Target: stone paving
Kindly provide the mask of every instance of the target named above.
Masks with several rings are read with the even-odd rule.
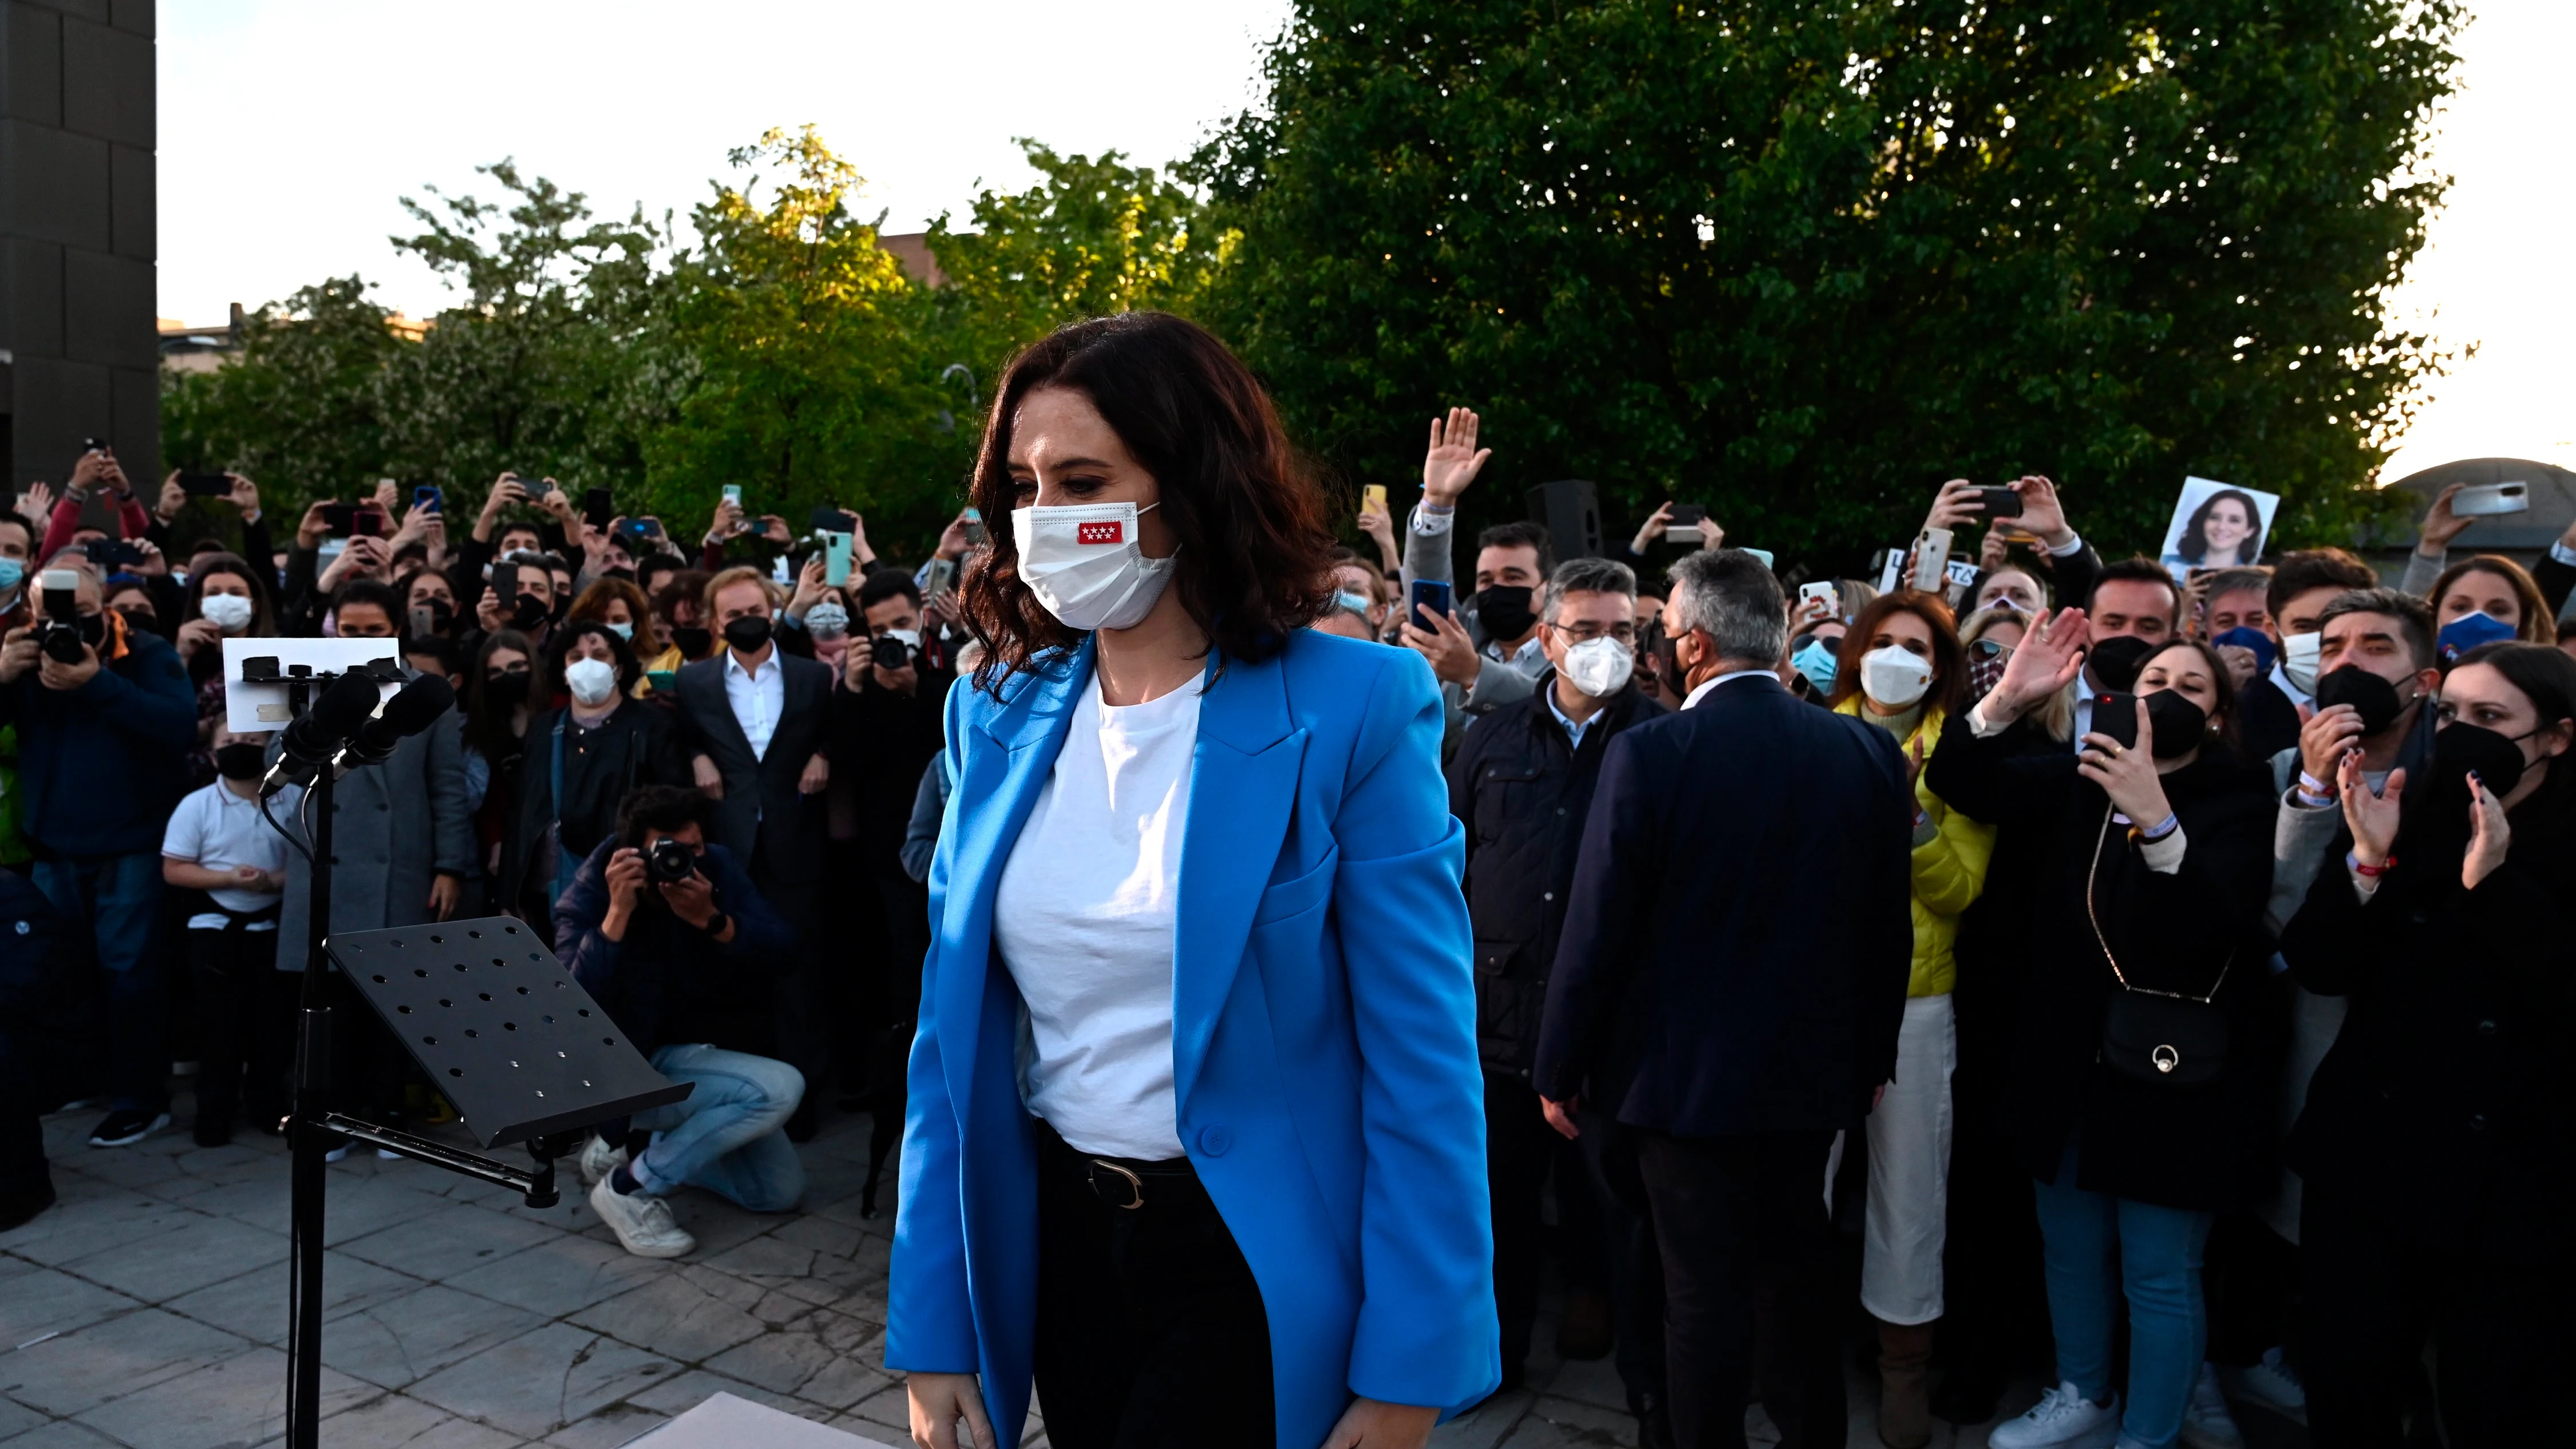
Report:
[[[857,1208],[868,1136],[867,1118],[827,1113],[823,1131],[801,1148],[811,1181],[803,1212],[763,1217],[693,1191],[676,1200],[679,1218],[701,1245],[688,1259],[658,1262],[628,1256],[574,1190],[553,1210],[418,1163],[380,1160],[362,1150],[329,1169],[323,1392],[325,1449],[612,1449],[723,1390],[887,1445],[909,1443],[901,1383],[880,1369],[892,1216],[864,1219]],[[288,1158],[278,1140],[247,1134],[228,1147],[201,1150],[177,1127],[129,1149],[89,1149],[81,1140],[97,1113],[49,1118],[48,1146],[62,1203],[0,1239],[0,1443],[11,1449],[246,1449],[279,1443],[286,1366]],[[1623,1392],[1609,1362],[1558,1363],[1541,1348],[1526,1390],[1499,1397],[1434,1434],[1437,1449],[1551,1449],[1636,1443]],[[1855,1375],[1850,1444],[1875,1446],[1874,1386]],[[1981,1449],[1986,1431],[1942,1427],[1934,1449]],[[1757,1408],[1750,1417],[1755,1440],[1776,1441]],[[1043,1425],[1032,1421],[1022,1449],[1045,1445]],[[2284,1440],[2247,1423],[2258,1447]]]

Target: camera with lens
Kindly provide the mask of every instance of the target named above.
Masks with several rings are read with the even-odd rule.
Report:
[[[696,871],[696,854],[685,842],[665,836],[652,846],[647,856],[648,878],[656,883],[675,883],[689,879]]]
[[[77,605],[78,573],[70,570],[47,570],[42,574],[43,617],[36,630],[39,647],[44,655],[66,665],[76,665],[83,661],[87,630]]]
[[[913,660],[913,647],[894,630],[886,634],[877,636],[872,642],[872,663],[877,667],[891,671],[906,668]]]

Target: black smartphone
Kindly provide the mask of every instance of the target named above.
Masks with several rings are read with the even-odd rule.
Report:
[[[2137,731],[2136,696],[2126,692],[2098,692],[2094,695],[2090,732],[2107,737],[2125,749],[2135,747]]]
[[[383,534],[384,513],[372,505],[354,505],[350,522],[350,537],[377,537]]]
[[[514,606],[519,591],[518,584],[520,565],[514,562],[503,561],[492,564],[489,582],[491,589],[505,616]]]
[[[2024,507],[2022,495],[2015,488],[2006,487],[1980,487],[1974,491],[1983,508],[1985,516],[1990,519],[2015,518],[2023,514]]]
[[[322,511],[326,528],[331,534],[344,537],[354,534],[354,520],[358,510],[358,505],[343,503],[325,504]]]
[[[647,517],[626,519],[619,525],[618,532],[628,539],[639,541],[660,538],[663,534],[662,526],[658,519]]]
[[[856,533],[856,516],[844,510],[827,506],[818,506],[813,510],[809,520],[809,527],[819,531],[842,533]]]
[[[221,473],[180,472],[177,481],[186,495],[196,497],[225,497],[231,493],[233,484],[229,475]]]
[[[413,492],[413,511],[437,514],[443,512],[443,490],[436,485],[417,485]]]
[[[585,519],[589,526],[595,529],[606,529],[615,517],[612,493],[608,488],[590,488],[585,492]]]
[[[1426,630],[1432,627],[1423,616],[1446,617],[1453,611],[1454,590],[1450,582],[1416,579],[1410,587],[1409,610],[1405,621]]]
[[[92,563],[103,569],[139,566],[144,562],[144,554],[132,543],[124,540],[104,539],[87,544],[83,550]]]
[[[1667,541],[1679,544],[1699,544],[1703,539],[1702,524],[1706,517],[1706,508],[1700,505],[1677,503],[1671,506],[1665,537]]]

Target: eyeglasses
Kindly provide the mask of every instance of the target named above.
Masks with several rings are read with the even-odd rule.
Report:
[[[1636,638],[1636,628],[1631,622],[1605,626],[1584,622],[1569,626],[1553,624],[1547,625],[1560,634],[1578,644],[1605,637],[1633,646]]]
[[[1968,643],[1967,651],[1978,660],[2009,660],[2014,651],[2013,647],[1997,640],[1981,638]]]

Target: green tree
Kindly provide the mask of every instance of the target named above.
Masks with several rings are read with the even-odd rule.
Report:
[[[306,504],[316,498],[341,496],[382,472],[392,454],[384,380],[407,344],[389,325],[388,310],[368,299],[368,284],[355,274],[311,285],[247,317],[239,357],[210,372],[164,372],[162,380],[163,456],[167,467],[240,471],[260,483],[264,509],[290,525]]]
[[[1564,475],[1596,478],[1618,519],[1672,496],[1710,504],[1736,539],[1837,563],[1909,530],[1941,477],[2052,473],[2086,528],[2112,546],[2150,544],[2187,470],[2285,493],[2292,536],[2321,537],[2366,506],[2359,491],[2439,356],[2389,322],[2384,298],[2417,250],[2444,181],[2423,171],[2431,107],[2452,89],[2459,8],[2445,0],[2106,0],[2105,4],[1576,0],[1305,0],[1267,59],[1268,102],[1223,130],[1192,163],[1241,243],[1202,310],[1269,378],[1308,440],[1369,480],[1399,482],[1417,468],[1421,418],[1446,401],[1476,404],[1498,449],[1481,507],[1517,513],[1519,485]]]
[[[680,257],[673,283],[670,341],[689,371],[674,419],[647,440],[652,498],[667,518],[702,514],[726,484],[742,486],[750,510],[784,515],[799,532],[812,505],[830,503],[890,515],[908,532],[918,531],[948,504],[971,443],[938,425],[946,399],[919,335],[928,307],[895,258],[878,245],[876,226],[853,218],[846,205],[861,179],[809,126],[792,133],[776,129],[729,155],[733,165],[756,173],[739,187],[723,186],[694,212],[700,247]]]

